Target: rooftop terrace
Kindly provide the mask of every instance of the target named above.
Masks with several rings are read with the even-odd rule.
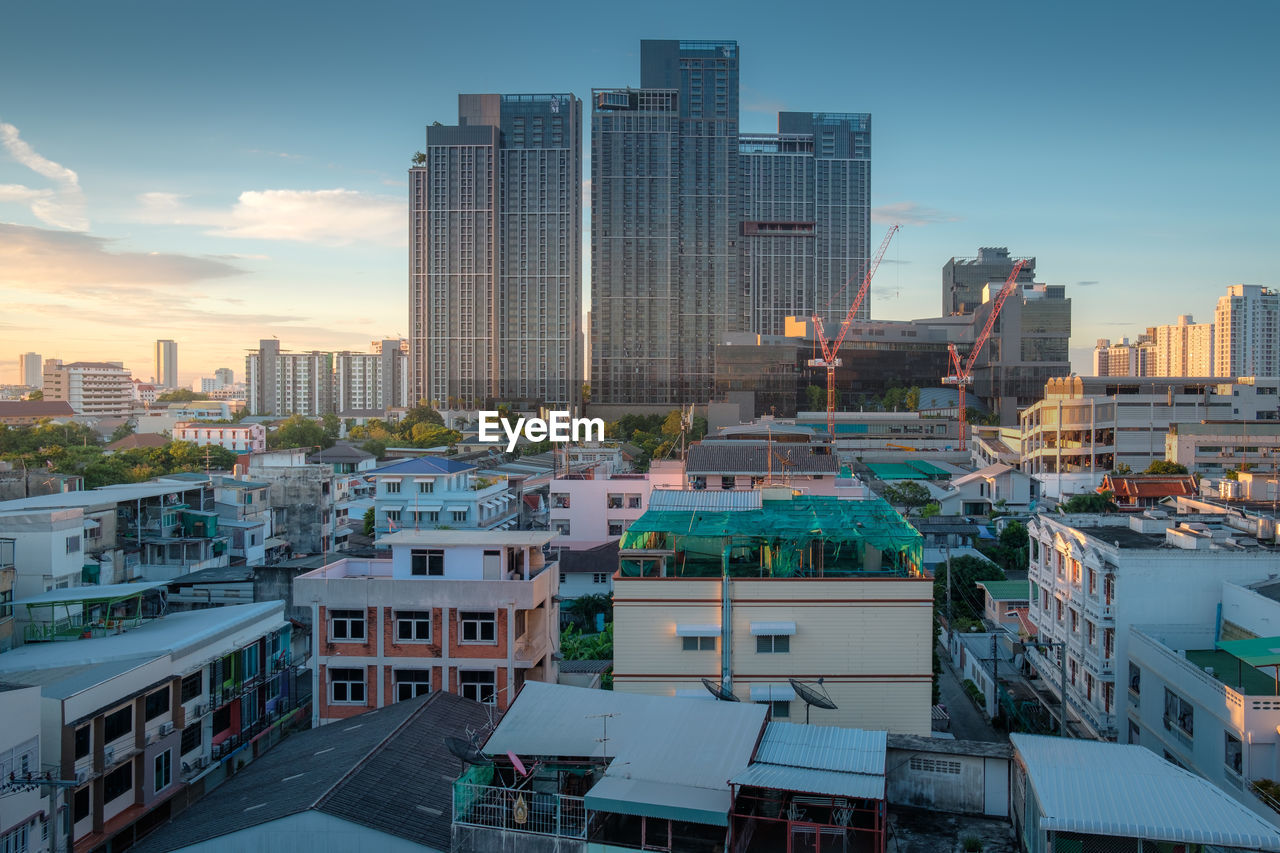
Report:
[[[1258,669],[1242,661],[1239,657],[1218,649],[1207,650],[1187,650],[1185,654],[1187,661],[1201,669],[1221,683],[1246,696],[1280,696],[1275,675]]]

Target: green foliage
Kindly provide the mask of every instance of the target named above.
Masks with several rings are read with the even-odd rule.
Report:
[[[1230,469],[1225,471],[1223,476],[1225,480],[1232,481],[1239,481],[1239,470],[1235,469]]]
[[[1026,526],[1016,521],[1011,521],[1004,528],[995,544],[985,540],[979,542],[978,547],[983,554],[999,565],[1006,571],[1023,571],[1029,567],[1029,536]]]
[[[133,421],[129,420],[117,427],[112,433],[107,443],[113,443],[134,434],[136,430]]]
[[[193,443],[172,441],[158,448],[139,448],[114,452],[108,455],[97,445],[48,448],[39,464],[51,463],[51,470],[57,473],[84,476],[86,488],[145,481],[158,476],[181,472],[203,472],[207,470],[230,470],[236,461],[236,453],[217,446],[199,447]]]
[[[562,657],[566,660],[611,660],[613,656],[613,622],[608,622],[601,633],[583,634],[575,624],[571,624],[562,631],[560,650]]]
[[[360,448],[366,452],[372,454],[377,460],[381,460],[386,454],[386,444],[380,440],[374,439],[368,439],[361,444]]]
[[[417,151],[412,155],[411,164],[416,167],[421,167],[426,165],[427,159],[425,153],[421,151]]]
[[[335,443],[326,434],[324,427],[317,421],[295,414],[286,419],[277,429],[268,434],[268,447],[272,449],[330,447]]]
[[[31,426],[12,427],[0,424],[0,458],[13,459],[29,456],[28,466],[43,465],[50,452],[56,449],[74,446],[99,446],[98,435],[90,428],[77,423],[55,424],[49,418]]]
[[[962,619],[980,620],[982,604],[981,590],[975,587],[976,582],[984,580],[1003,580],[1007,577],[1002,569],[986,560],[969,555],[962,555],[951,559],[951,570],[955,576],[952,588],[952,611],[957,622]],[[935,608],[938,613],[946,613],[947,585],[947,566],[942,562],[935,571],[934,586]]]
[[[1126,463],[1122,462],[1115,466],[1110,473],[1116,475],[1124,476],[1132,473],[1131,467]]]
[[[962,840],[963,850],[967,853],[981,853],[985,847],[982,842],[977,836],[967,836]]]
[[[632,443],[643,452],[634,464],[637,471],[647,471],[652,458],[666,458],[679,443],[680,429],[680,411],[673,410],[666,415],[642,415],[630,414],[622,416],[618,421],[606,424],[605,437]],[[706,434],[708,427],[706,419],[700,416],[694,416],[686,441],[692,442],[700,439]]]
[[[825,411],[827,394],[826,390],[818,385],[810,384],[805,389],[806,400],[809,411]]]
[[[914,386],[909,388],[905,387],[893,387],[888,389],[879,403],[884,411],[918,411],[920,401],[920,389]]]
[[[904,481],[895,485],[889,485],[884,489],[882,497],[893,506],[911,509],[925,506],[932,501],[931,494],[927,488],[919,483],[912,481]]]
[[[363,442],[362,448],[380,458],[384,455],[387,446],[410,446],[424,448],[445,446],[451,447],[461,440],[461,433],[444,427],[442,416],[429,406],[420,404],[409,410],[398,423],[392,424],[380,419],[371,419],[363,425],[349,426],[347,435],[350,440]]]
[[[985,707],[985,699],[980,688],[970,679],[965,679],[963,683],[963,687],[966,693],[974,703],[980,707]]]
[[[993,412],[984,412],[972,407],[966,407],[966,420],[968,425],[1000,426],[1000,419],[998,414]]]
[[[1117,507],[1113,500],[1114,494],[1108,490],[1101,493],[1090,493],[1075,495],[1059,505],[1060,511],[1070,514],[1075,513],[1085,513],[1102,514],[1117,511]]]
[[[44,398],[43,392],[41,389],[37,389],[27,394],[27,400],[43,400]]]
[[[520,450],[521,455],[530,456],[548,452],[554,447],[550,440],[543,440],[545,441],[534,443],[528,443],[522,446]]]
[[[329,446],[336,442],[340,435],[341,431],[341,423],[339,419],[335,414],[327,413],[321,419],[321,424],[325,438]]]
[[[366,511],[363,517],[363,532],[365,536],[372,536],[374,532],[376,523],[375,508],[371,506]]]
[[[582,399],[584,404],[590,403],[591,399],[591,387],[590,383],[583,383],[581,390]]]
[[[923,506],[920,510],[919,517],[923,519],[935,517],[940,514],[940,504],[935,501],[931,501]]]
[[[155,402],[159,404],[194,401],[200,398],[196,391],[189,389],[176,389],[162,393],[157,396]]]
[[[613,619],[613,601],[611,595],[601,594],[590,594],[581,596],[564,604],[561,611],[569,616],[572,622],[584,631],[594,630],[597,614],[603,614],[605,623],[611,623]]]
[[[1179,463],[1170,462],[1166,460],[1154,460],[1143,473],[1147,474],[1170,475],[1184,475],[1188,474],[1188,470],[1186,466]]]

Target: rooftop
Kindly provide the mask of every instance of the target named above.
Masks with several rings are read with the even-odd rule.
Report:
[[[452,546],[481,545],[492,547],[511,546],[540,547],[549,543],[555,535],[552,531],[452,530],[402,530],[378,538],[375,544],[381,547],[412,545]]]
[[[365,472],[370,475],[430,475],[453,474],[476,470],[476,466],[472,464],[434,456],[422,456],[400,461]]]
[[[163,483],[157,482],[112,485],[90,490],[58,493],[4,501],[0,505],[3,510],[16,510],[81,507],[85,508],[163,496],[201,485],[209,479],[204,475],[200,475],[190,486],[172,482]]]
[[[1187,661],[1209,674],[1219,682],[1246,696],[1280,696],[1280,691],[1277,687],[1276,677],[1270,673],[1265,673],[1242,661],[1239,657],[1219,649],[1185,650],[1185,656]]]
[[[1026,580],[1008,580],[1004,581],[978,581],[976,585],[983,588],[994,601],[1028,601],[1030,597],[1030,582]]]
[[[171,439],[162,434],[150,433],[139,434],[135,433],[107,444],[105,449],[115,451],[134,449],[159,448],[169,443]]]
[[[396,703],[349,720],[298,733],[281,742],[202,799],[131,848],[135,853],[165,853],[308,811],[315,811],[438,850],[449,850],[452,812],[452,781],[461,768],[458,760],[444,747],[444,736],[467,738],[470,731],[486,729],[495,709],[443,691],[420,698]]]
[[[1141,746],[1016,733],[1009,738],[1024,767],[1042,814],[1038,826],[1051,831],[1248,848],[1253,850],[1280,851],[1280,831],[1208,781],[1165,760]]]
[[[353,445],[341,443],[308,456],[308,462],[317,463],[356,463],[376,458],[373,455]]]
[[[878,800],[885,799],[885,778],[886,732],[837,727],[799,725],[786,722],[769,722],[751,765],[730,780],[735,784],[823,795]]]
[[[16,401],[2,400],[0,404],[0,419],[13,418],[73,417],[75,413],[69,403],[65,401],[28,400]]]
[[[693,444],[689,449],[685,468],[688,475],[720,474],[750,474],[763,476],[771,472],[776,476],[803,474],[835,475],[840,469],[839,459],[834,454],[814,452],[816,446],[805,444],[749,443],[745,441],[721,442]]]

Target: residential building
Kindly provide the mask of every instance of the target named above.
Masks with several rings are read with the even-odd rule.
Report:
[[[294,579],[294,601],[312,608],[315,705],[313,724],[324,724],[430,692],[447,691],[505,710],[526,681],[555,681],[559,634],[558,567],[542,555],[552,536],[548,532],[407,530],[379,538],[378,545],[390,549],[390,558],[340,560]]]
[[[374,352],[368,353],[339,352],[334,355],[334,405],[338,413],[362,411],[385,411],[389,409],[413,406],[416,401],[410,393],[409,357],[405,349],[405,343],[398,339],[378,341]]]
[[[283,539],[292,553],[297,555],[326,553],[335,549],[336,520],[335,503],[339,498],[340,487],[346,480],[337,478],[330,465],[307,463],[307,448],[260,452],[240,457],[241,470],[251,479],[270,484],[269,499],[273,521],[270,537]]]
[[[1004,463],[995,463],[981,468],[971,473],[955,477],[939,487],[941,491],[935,494],[942,515],[989,515],[992,511],[1023,512],[1033,510],[1039,498],[1039,482],[1015,467]]]
[[[144,383],[139,380],[132,380],[134,400],[140,402],[146,407],[150,407],[161,393],[162,389],[157,385],[153,383]]]
[[[25,400],[0,401],[0,424],[8,426],[29,426],[37,424],[41,421],[47,419],[57,422],[68,422],[77,414],[67,401]]]
[[[1280,850],[1280,835],[1272,821],[1266,821],[1233,800],[1207,780],[1138,747],[1013,732],[1009,737],[1015,751],[1010,778],[1014,830],[1026,852],[1039,853],[1071,847],[1080,850],[1213,849],[1237,853]]]
[[[572,601],[584,596],[599,595],[611,595],[613,588],[613,580],[618,564],[618,540],[614,539],[593,547],[563,547],[563,537],[558,533],[554,541],[560,574],[559,594],[562,601]],[[562,623],[569,620],[570,614],[562,610]]]
[[[0,538],[0,653],[15,645],[15,621],[13,611],[14,591],[16,574],[15,563],[15,540],[10,538]]]
[[[39,687],[43,762],[60,779],[82,783],[69,791],[76,851],[115,849],[129,844],[167,817],[189,789],[209,788],[230,774],[229,764],[249,763],[279,739],[281,729],[305,719],[307,678],[300,679],[289,657],[289,625],[279,601],[176,613],[131,624],[125,633],[28,645],[0,655],[0,681]],[[115,606],[105,601],[110,591],[88,587],[45,597],[51,609],[74,603],[101,616],[115,617]]]
[[[832,443],[824,434],[820,439],[813,427],[779,423],[768,417],[757,422],[727,426],[689,447],[684,461],[685,487],[693,489],[753,489],[771,486],[784,486],[812,494],[835,495],[841,476],[846,480],[851,476],[847,468],[843,470]]]
[[[38,780],[43,774],[41,740],[41,701],[39,688],[9,683],[0,678],[0,718],[5,722],[0,734],[0,812],[0,851],[20,853],[43,853],[50,850],[50,833],[57,834],[61,821],[49,812],[39,784],[23,784],[27,780]]]
[[[1109,473],[1105,475],[1097,491],[1110,493],[1111,499],[1122,512],[1140,512],[1150,509],[1160,509],[1168,498],[1182,496],[1196,496],[1199,492],[1195,476],[1186,475],[1156,475],[1152,474],[1122,475]],[[1174,430],[1180,425],[1174,424],[1169,429]]]
[[[215,510],[218,514],[220,527],[229,535],[229,553],[232,563],[251,566],[263,565],[269,551],[279,549],[286,540],[277,538],[273,541],[274,524],[270,496],[271,482],[255,481],[240,477],[220,477],[214,481]]]
[[[1156,363],[1152,376],[1215,376],[1215,327],[1213,323],[1195,324],[1191,314],[1178,316],[1176,324],[1155,327]]]
[[[132,853],[152,853],[276,849],[285,837],[297,847],[318,851],[340,847],[403,853],[448,853],[457,758],[444,746],[446,737],[466,741],[476,732],[489,729],[495,709],[446,693],[435,693],[362,714],[358,726],[326,726],[292,736],[136,845]],[[245,809],[238,805],[251,799],[265,804],[263,809]],[[280,785],[280,780],[295,775],[302,766],[310,768],[304,775]],[[388,797],[388,781],[392,779],[400,792]]]
[[[773,720],[809,718],[818,725],[851,725],[924,735],[930,731],[932,584],[922,573],[922,537],[883,500],[794,495],[790,489],[707,491],[654,490],[647,513],[629,526],[620,543],[620,569],[614,578],[615,690],[663,695],[705,695],[704,679],[711,679],[744,700],[770,703]],[[836,709],[808,708],[798,700],[789,678],[821,683]]]
[[[976,585],[983,590],[983,618],[993,625],[1003,628],[1017,634],[1022,627],[1030,604],[1030,586],[1028,581],[1010,580],[998,581],[978,581]]]
[[[413,401],[428,399],[434,408],[479,409],[496,400],[539,402],[557,408],[575,408],[580,404],[583,373],[581,331],[582,105],[573,94],[459,94],[458,125],[433,124],[426,129],[425,164],[410,169],[410,351]]]
[[[600,466],[580,473],[571,473],[557,477],[551,482],[548,498],[548,527],[556,535],[555,546],[575,550],[588,550],[619,538],[630,524],[646,511],[653,485],[648,474],[610,474]],[[611,577],[617,563],[605,570]]]
[[[1026,658],[1043,682],[1042,689],[1060,700],[1061,654],[1066,654],[1066,689],[1070,715],[1078,718],[1079,731],[1088,736],[1115,740],[1123,724],[1123,703],[1117,705],[1117,673],[1127,673],[1131,626],[1146,624],[1214,624],[1221,582],[1252,583],[1280,573],[1280,549],[1251,537],[1226,515],[1149,511],[1141,515],[1037,515],[1029,520],[1031,601],[1029,617],[1040,641],[1064,644],[1044,651],[1028,648]]]
[[[172,340],[157,340],[155,344],[155,364],[154,383],[165,389],[173,389],[178,388],[177,355],[177,343]]]
[[[375,532],[379,535],[397,530],[425,530],[445,528],[508,529],[516,526],[519,516],[518,500],[510,491],[507,479],[503,475],[482,476],[476,465],[447,458],[425,456],[392,463],[366,472],[374,482]]]
[[[334,411],[333,393],[334,355],[330,352],[286,352],[281,350],[279,341],[275,339],[262,339],[257,351],[251,351],[246,357],[246,395],[250,415],[272,415],[282,417],[295,414],[317,417]]]
[[[843,320],[847,310],[840,297],[844,290],[847,300],[855,293],[844,288],[849,280],[860,281],[869,259],[871,140],[870,114],[779,112],[777,134],[742,134],[739,138],[743,293],[750,293],[748,329],[757,334],[783,334],[787,316],[822,316],[827,329],[835,330]],[[858,311],[858,320],[868,320],[871,315],[870,295]]]
[[[130,373],[118,362],[77,362],[66,364],[56,358],[44,361],[43,386],[44,401],[66,401],[77,415],[89,417],[128,417],[132,410],[133,388]]]
[[[1098,339],[1093,353],[1094,367],[1094,376],[1135,377],[1166,375],[1182,376],[1187,374],[1163,374],[1158,372],[1159,356],[1159,349],[1152,335],[1144,333],[1132,344],[1127,337],[1114,344],[1108,339]]]
[[[192,442],[200,446],[215,445],[239,453],[261,452],[266,450],[266,427],[259,423],[235,424],[217,424],[194,422],[178,422],[172,432],[172,440]]]
[[[19,355],[19,375],[20,383],[31,388],[41,388],[43,383],[42,359],[39,353],[29,352]]]
[[[320,450],[306,458],[309,463],[331,465],[335,474],[340,475],[362,474],[377,468],[377,460],[375,456],[349,443],[340,442],[331,447]]]
[[[1171,424],[1165,436],[1165,460],[1186,466],[1189,473],[1217,477],[1230,470],[1246,470],[1250,468],[1265,472],[1273,471],[1280,460],[1280,425],[1273,420],[1264,421],[1223,419]]]
[[[985,301],[983,297],[983,286],[993,283],[1001,286],[1008,278],[1016,262],[1010,255],[1009,249],[1004,247],[980,247],[977,257],[959,258],[953,257],[944,266],[942,272],[942,315],[971,314]],[[1017,281],[1027,283],[1035,282],[1035,258],[1030,258],[1020,271]]]
[[[1215,314],[1214,375],[1224,377],[1247,376],[1280,376],[1280,293],[1273,289],[1249,285],[1229,285],[1226,294],[1218,299]]]

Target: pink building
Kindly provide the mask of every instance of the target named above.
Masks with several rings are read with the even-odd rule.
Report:
[[[266,450],[266,428],[261,424],[216,424],[192,422],[183,422],[175,425],[172,435],[174,440],[192,442],[200,446],[215,445],[240,453],[258,452]]]

